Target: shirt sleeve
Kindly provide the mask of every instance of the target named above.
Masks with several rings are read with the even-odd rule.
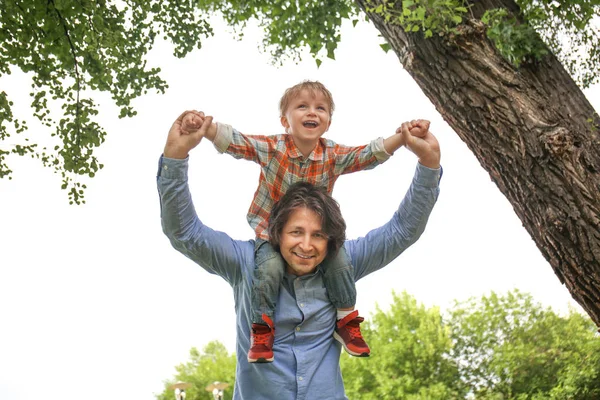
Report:
[[[336,175],[344,174],[371,169],[381,164],[389,159],[390,155],[385,150],[383,143],[383,138],[380,137],[374,140],[367,145],[352,147],[335,144],[336,164]]]
[[[419,163],[411,184],[399,207],[390,221],[384,225],[369,232],[366,236],[353,240],[346,241],[345,246],[354,267],[356,281],[361,278],[386,266],[409,247],[416,242],[424,231],[430,214],[437,200],[439,193],[439,181],[441,177],[441,169],[431,169],[424,166]]]
[[[161,157],[157,177],[157,183],[160,200],[162,229],[174,248],[198,264],[208,272],[222,277],[232,286],[241,281],[243,274],[243,266],[250,265],[243,257],[248,254],[253,255],[253,250],[246,251],[245,247],[254,247],[251,242],[234,240],[226,234],[212,229],[201,222],[196,213],[189,189],[187,176],[188,168],[188,158],[180,160]]]
[[[244,159],[255,162],[263,166],[267,164],[276,151],[277,140],[277,136],[249,135],[245,135],[228,125],[227,124],[217,123],[217,132],[213,143],[216,149],[221,153],[225,153],[230,155],[237,159]]]

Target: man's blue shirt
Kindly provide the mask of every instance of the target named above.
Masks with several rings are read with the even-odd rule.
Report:
[[[161,204],[162,227],[173,247],[208,271],[225,279],[233,288],[237,326],[236,346],[237,364],[234,399],[276,399],[281,400],[346,399],[339,362],[341,346],[332,336],[337,312],[328,298],[319,268],[312,274],[299,277],[288,274],[282,283],[274,319],[275,325],[274,362],[261,364],[247,363],[247,354],[250,344],[251,292],[254,263],[254,241],[234,240],[226,234],[212,229],[201,222],[196,213],[187,182],[188,160],[178,160],[161,157],[157,181]],[[363,237],[345,242],[345,248],[352,262],[357,280],[387,265],[418,239],[423,231],[438,196],[441,170],[433,170],[418,164],[411,186],[391,220],[381,227],[373,230]]]

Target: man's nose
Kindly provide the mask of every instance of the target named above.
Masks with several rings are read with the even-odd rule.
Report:
[[[312,238],[310,235],[307,235],[303,236],[299,244],[301,248],[303,251],[307,251],[311,249],[312,247]]]

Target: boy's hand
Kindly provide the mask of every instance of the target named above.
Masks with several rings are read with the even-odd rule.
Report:
[[[421,119],[417,119],[419,120],[413,120],[409,122],[407,122],[409,131],[412,136],[418,137],[422,138],[426,136],[427,131],[429,131],[430,123],[430,121]]]
[[[203,112],[191,111],[186,112],[182,121],[181,131],[185,134],[190,134],[200,129],[204,121],[205,117]]]
[[[440,167],[440,160],[441,156],[439,143],[434,135],[427,129],[422,137],[415,136],[411,130],[409,130],[409,126],[412,126],[412,121],[403,123],[401,127],[396,132],[401,135],[405,146],[418,157],[421,164],[429,168],[436,169]]]
[[[200,113],[195,111],[186,111],[178,117],[176,121],[173,124],[169,132],[163,155],[168,158],[185,159],[191,150],[198,145],[207,132],[211,127],[213,118],[209,116],[204,117],[204,113]],[[190,114],[194,114],[203,120],[202,126],[198,129],[188,133],[183,131],[182,126],[185,117]]]

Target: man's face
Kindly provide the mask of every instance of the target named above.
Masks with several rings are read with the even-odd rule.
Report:
[[[319,264],[323,261],[327,254],[328,237],[322,230],[321,218],[313,211],[303,207],[294,210],[291,214],[287,222],[283,227],[280,239],[280,252],[287,265],[287,272],[299,276],[301,276],[312,273]]]

